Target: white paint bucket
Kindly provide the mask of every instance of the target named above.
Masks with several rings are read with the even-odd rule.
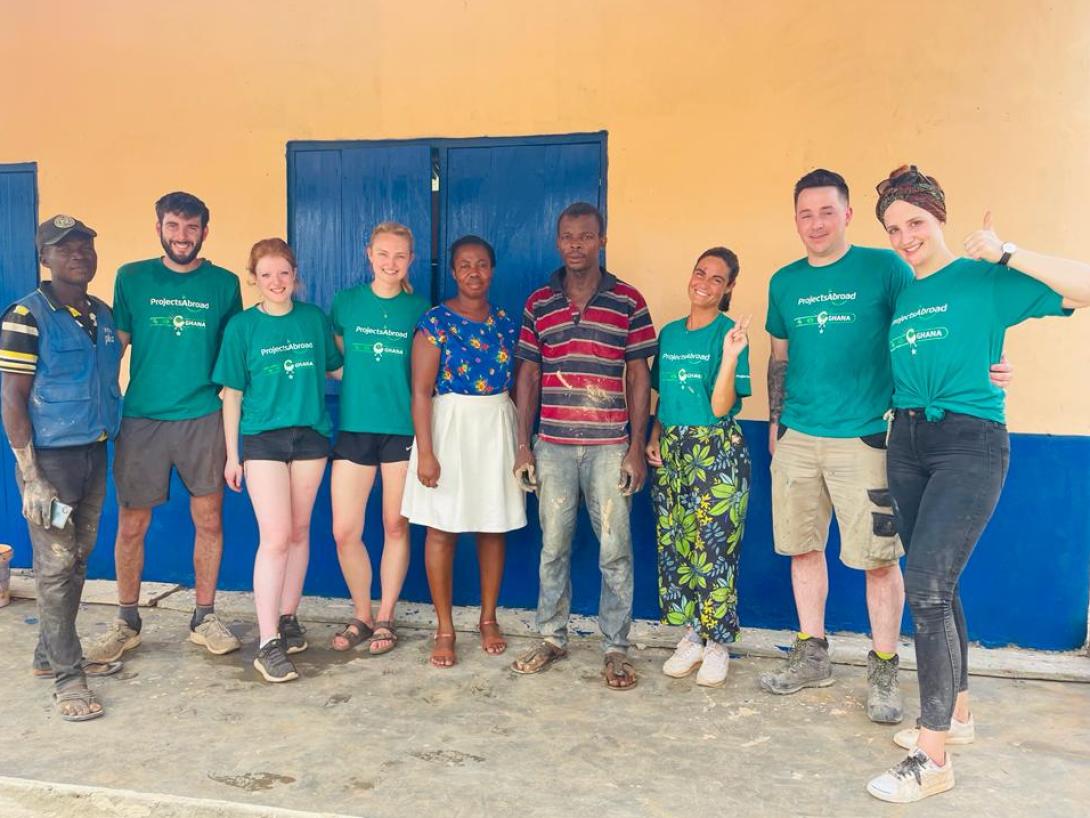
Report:
[[[10,567],[13,554],[13,550],[10,545],[0,544],[0,607],[7,606],[10,602]]]

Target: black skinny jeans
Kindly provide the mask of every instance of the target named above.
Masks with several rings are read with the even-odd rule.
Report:
[[[959,595],[959,580],[977,542],[997,504],[1009,465],[1009,440],[1004,424],[950,411],[941,421],[926,421],[923,410],[897,410],[888,449],[887,469],[897,526],[907,555],[904,575],[907,600],[915,623],[915,641],[921,702],[920,724],[929,730],[948,731],[957,693],[968,689],[967,656],[968,640],[966,623]]]

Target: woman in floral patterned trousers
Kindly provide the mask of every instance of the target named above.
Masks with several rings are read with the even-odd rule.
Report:
[[[748,317],[737,324],[725,315],[739,270],[736,255],[725,247],[710,248],[698,260],[689,280],[690,314],[663,327],[651,380],[660,398],[647,455],[656,470],[652,486],[658,541],[659,600],[663,623],[688,626],[672,657],[663,665],[664,674],[681,678],[699,669],[697,684],[716,688],[725,684],[729,662],[728,645],[736,639],[739,628],[736,583],[739,556],[749,496],[750,457],[736,416],[743,396],[751,394],[747,344]]]

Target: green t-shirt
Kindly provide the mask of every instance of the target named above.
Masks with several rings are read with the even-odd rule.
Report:
[[[724,315],[719,315],[707,326],[691,331],[686,328],[686,317],[665,325],[660,334],[658,352],[652,368],[652,384],[659,394],[657,416],[662,425],[711,426],[723,420],[713,414],[710,401],[722,360],[723,339],[736,322]],[[732,417],[740,411],[743,397],[752,394],[747,346],[739,355],[735,375],[736,400],[727,416]]]
[[[242,309],[239,280],[234,274],[207,261],[190,273],[176,273],[165,266],[160,258],[124,264],[116,276],[113,311],[117,328],[131,335],[130,379],[123,405],[124,416],[169,420],[192,419],[220,410],[219,388],[212,380],[211,375],[225,327],[230,318]]]
[[[403,292],[391,298],[382,298],[374,293],[370,284],[362,284],[339,293],[334,297],[331,314],[334,333],[344,340],[344,367],[340,403],[340,430],[381,434],[412,435],[411,398],[411,349],[415,326],[431,304],[421,296]]]
[[[296,302],[290,313],[280,316],[268,315],[256,305],[235,316],[228,324],[212,378],[217,383],[243,392],[240,429],[242,434],[248,435],[295,426],[309,427],[326,436],[331,433],[331,422],[325,399],[326,373],[342,366],[342,358],[334,342],[329,319],[321,309],[312,304]]]
[[[960,258],[925,278],[913,281],[899,297],[888,334],[895,390],[893,398],[894,408],[924,408],[929,419],[938,420],[946,410],[1004,423],[1004,391],[990,382],[989,367],[1000,360],[1006,329],[1029,318],[1071,314],[1062,308],[1062,297],[1046,285],[1016,270],[982,261]]]
[[[844,438],[875,434],[885,429],[884,415],[890,406],[892,383],[887,345],[888,327],[898,295],[912,281],[912,270],[890,250],[852,246],[841,259],[825,267],[812,266],[805,257],[779,270],[771,279],[766,329],[773,337],[789,341],[785,401],[780,423],[805,434],[823,437]]]

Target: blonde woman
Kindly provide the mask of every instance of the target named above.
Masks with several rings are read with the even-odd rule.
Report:
[[[396,646],[395,609],[409,564],[409,522],[400,514],[413,434],[410,370],[413,333],[420,318],[429,307],[427,299],[413,293],[407,276],[413,260],[413,237],[409,228],[395,222],[382,222],[374,228],[365,251],[372,270],[371,280],[336,294],[331,310],[336,343],[344,358],[339,431],[334,449],[331,486],[334,534],[338,557],[354,605],[354,617],[332,639],[333,650],[348,651],[368,639],[371,655],[385,654]],[[377,621],[373,617],[371,596],[372,568],[367,548],[362,541],[366,506],[377,476],[381,474],[384,539],[380,569],[381,595]]]

